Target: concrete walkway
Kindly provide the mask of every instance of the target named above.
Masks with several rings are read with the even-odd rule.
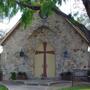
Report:
[[[61,88],[68,87],[70,87],[70,85],[66,86],[60,86],[62,87],[58,86],[33,86],[23,85],[19,86],[13,85],[5,85],[8,89],[9,90],[57,90]]]
[[[46,85],[27,85],[20,82],[1,82],[0,84],[5,85],[8,89],[9,90],[57,90],[64,87],[70,87],[71,85],[70,81],[69,83],[62,83],[54,84],[50,86]],[[28,82],[29,82],[29,81],[28,80]]]
[[[48,87],[44,86],[29,86],[25,85],[17,86],[16,85],[8,86],[6,84],[6,87],[10,90],[49,90]]]

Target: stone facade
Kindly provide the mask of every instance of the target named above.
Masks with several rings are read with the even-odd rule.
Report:
[[[34,60],[35,52],[36,48],[40,43],[45,42],[49,43],[54,49],[55,53],[56,69],[56,77],[58,77],[61,72],[70,71],[75,68],[80,69],[87,69],[88,67],[89,55],[87,51],[88,44],[86,42],[75,30],[64,18],[64,17],[54,14],[50,16],[49,16],[47,20],[41,20],[38,15],[35,15],[34,22],[33,20],[32,25],[25,30],[21,30],[23,29],[20,27],[15,30],[14,34],[12,34],[10,38],[4,43],[4,51],[1,56],[1,68],[3,72],[4,78],[6,80],[10,79],[11,72],[17,72],[21,71],[26,72],[29,78],[34,77],[33,74]],[[46,27],[42,27],[43,24]],[[22,57],[21,53],[22,54],[24,55]],[[23,51],[25,53],[22,53]],[[42,28],[39,28],[40,27]]]

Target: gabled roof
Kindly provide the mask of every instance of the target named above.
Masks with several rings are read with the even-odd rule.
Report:
[[[62,15],[71,25],[72,26],[73,26],[78,33],[86,40],[89,45],[90,43],[90,31],[82,24],[81,24],[73,19],[71,16],[72,15],[67,15],[56,8],[53,10],[57,13],[55,14]]]
[[[83,25],[74,20],[71,16],[72,15],[67,15],[59,10],[60,9],[54,8],[54,12],[59,15],[63,16],[66,20],[66,21],[70,23],[73,28],[84,38],[86,42],[90,45],[90,31]],[[3,45],[3,44],[12,34],[13,33],[16,31],[16,27],[17,29],[20,24],[20,21],[18,21],[14,27],[13,27],[11,31],[10,29],[10,33],[9,31],[6,36],[0,40],[0,44]]]
[[[18,21],[14,27],[1,39],[0,40],[0,45],[3,45],[4,42],[17,30],[16,28],[18,28],[20,24],[20,21]]]

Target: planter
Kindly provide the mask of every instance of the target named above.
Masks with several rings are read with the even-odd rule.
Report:
[[[70,72],[64,72],[62,73],[61,74],[61,79],[64,80],[72,80],[72,73]]]
[[[90,83],[90,70],[88,70],[87,73],[87,79]]]
[[[3,79],[3,73],[4,72],[0,71],[0,81],[4,80]]]
[[[17,75],[17,79],[20,80],[27,80],[28,79],[26,73],[24,72],[18,72]]]

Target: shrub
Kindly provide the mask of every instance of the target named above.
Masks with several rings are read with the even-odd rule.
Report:
[[[12,80],[16,80],[16,72],[11,72],[11,78]]]

